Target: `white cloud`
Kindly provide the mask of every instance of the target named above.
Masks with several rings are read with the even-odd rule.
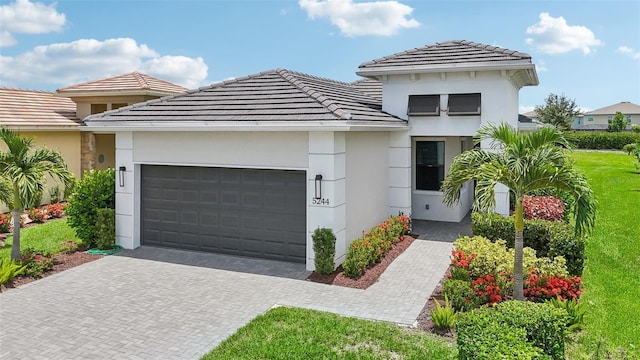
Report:
[[[532,36],[526,39],[526,43],[535,47],[537,51],[548,54],[556,54],[565,53],[574,50],[581,50],[585,55],[591,53],[594,47],[603,45],[603,42],[595,37],[594,33],[588,28],[584,26],[570,26],[563,17],[554,18],[547,13],[541,13],[539,16],[539,22],[527,28],[526,33]]]
[[[630,56],[632,59],[636,60],[640,60],[640,53],[639,51],[635,51],[635,49],[625,46],[619,46],[616,52],[622,54]]]
[[[537,72],[546,72],[549,70],[547,66],[546,65],[545,61],[541,60],[537,62],[536,67]]]
[[[0,60],[3,70],[0,76],[0,84],[48,83],[60,87],[68,85],[134,71],[140,71],[191,88],[202,85],[206,81],[208,68],[203,59],[167,55],[162,56],[145,44],[139,44],[132,38],[117,38],[102,41],[91,39],[82,39],[67,43],[59,43],[36,47],[32,50],[13,57],[1,56]]]
[[[3,28],[0,40],[0,46],[10,46],[15,45],[16,41],[12,35],[14,33],[39,34],[62,31],[66,21],[65,15],[57,12],[55,8],[57,4],[46,5],[40,2],[33,3],[28,0],[17,0],[13,3],[0,6],[0,22]]]
[[[414,9],[396,1],[382,1],[355,3],[351,0],[328,0],[324,1],[314,0],[300,0],[299,5],[307,14],[310,19],[323,18],[329,18],[332,24],[338,27],[343,34],[349,37],[366,36],[364,35],[387,36],[395,35],[400,29],[417,27],[421,24],[410,16]]]

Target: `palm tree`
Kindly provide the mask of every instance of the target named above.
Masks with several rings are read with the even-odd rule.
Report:
[[[489,212],[495,208],[495,185],[500,184],[506,185],[515,196],[515,245],[514,274],[514,299],[523,300],[523,234],[524,226],[522,201],[525,194],[536,190],[555,188],[570,193],[575,201],[575,232],[580,236],[589,232],[594,225],[596,206],[592,191],[585,177],[574,169],[563,148],[570,148],[570,145],[561,132],[552,127],[545,127],[532,133],[518,133],[516,129],[506,124],[492,125],[481,127],[478,132],[476,142],[489,141],[492,150],[475,149],[467,151],[455,157],[442,186],[445,204],[450,205],[459,202],[461,186],[468,181],[476,179],[474,210]]]
[[[5,144],[8,151],[0,151],[0,177],[3,184],[0,188],[0,200],[10,207],[13,218],[13,241],[11,259],[20,259],[20,217],[26,206],[33,204],[38,194],[42,194],[46,181],[46,175],[60,179],[65,185],[69,184],[73,176],[67,167],[60,153],[46,148],[34,149],[34,138],[23,138],[13,131],[6,128],[0,128],[0,138]]]

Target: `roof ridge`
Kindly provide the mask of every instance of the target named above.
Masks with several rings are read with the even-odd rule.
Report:
[[[287,81],[312,98],[331,112],[339,119],[347,119],[351,117],[350,113],[341,109],[338,105],[336,101],[329,98],[321,92],[312,89],[295,75],[305,75],[309,77],[315,78],[307,74],[293,72],[285,69],[276,69],[275,72]],[[316,79],[323,79],[321,78],[315,77]]]
[[[50,94],[55,94],[54,92],[45,90],[33,89],[16,88],[12,87],[0,87],[0,90],[2,90],[19,91],[26,92],[43,93]]]
[[[136,80],[141,87],[143,89],[148,90],[150,89],[150,85],[143,76],[143,74],[137,71],[135,71],[129,74],[133,75]]]

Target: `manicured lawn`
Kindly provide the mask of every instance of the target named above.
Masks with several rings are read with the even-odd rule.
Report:
[[[80,243],[80,240],[77,238],[73,229],[67,225],[66,219],[59,219],[21,229],[21,249],[29,247],[39,250],[48,251],[55,253],[59,251],[58,247],[61,242],[68,240],[72,240],[76,243]],[[11,252],[12,236],[8,236],[5,247],[0,248],[0,258],[10,258]]]
[[[453,345],[425,333],[407,330],[392,324],[355,319],[317,311],[293,308],[278,307],[256,318],[201,359],[370,359],[455,359],[455,352]]]
[[[606,358],[596,356],[597,349],[603,345],[602,338],[610,348],[624,348],[637,354],[640,347],[640,183],[640,175],[633,165],[632,158],[624,153],[575,151],[571,156],[577,161],[576,165],[586,174],[599,202],[596,225],[586,247],[586,266],[583,274],[584,290],[581,300],[589,303],[588,312],[585,317],[586,328],[578,343],[574,358]]]

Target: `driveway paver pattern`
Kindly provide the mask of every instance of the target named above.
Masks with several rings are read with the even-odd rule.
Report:
[[[392,263],[376,283],[365,291],[299,280],[304,269],[290,268],[292,264],[280,264],[295,278],[226,270],[248,266],[245,261],[213,254],[191,254],[184,255],[196,259],[200,266],[192,266],[174,262],[151,260],[135,254],[145,251],[145,247],[132,251],[133,256],[109,256],[0,294],[0,359],[197,359],[255,317],[278,305],[308,308],[363,318],[412,325],[429,297],[448,267],[451,246],[449,242],[417,240]],[[270,269],[266,274],[279,274],[277,262],[260,263]],[[166,259],[175,258],[177,254],[169,254]],[[216,267],[216,260],[225,264]],[[160,249],[147,251],[176,251]],[[206,266],[207,259],[214,266]]]

